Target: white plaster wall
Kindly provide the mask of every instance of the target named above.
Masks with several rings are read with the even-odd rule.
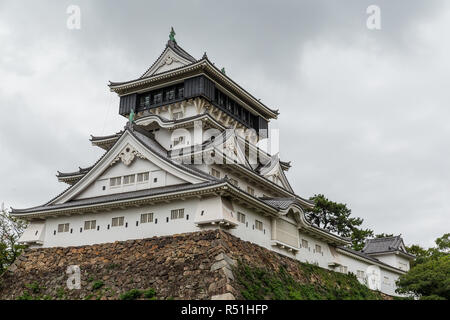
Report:
[[[148,160],[140,159],[139,158],[134,160],[130,166],[127,166],[120,161],[115,164],[107,170],[92,184],[84,191],[75,198],[77,199],[81,199],[113,194],[140,190],[180,184],[186,183],[183,180],[163,170]],[[145,172],[149,172],[149,180],[146,182],[137,182],[137,175],[135,178],[135,183],[127,185],[122,184],[119,186],[110,187],[110,178],[117,177],[122,177],[126,175],[136,174]],[[154,182],[154,178],[157,178],[157,182]],[[106,190],[102,190],[104,186]]]
[[[194,223],[194,217],[198,206],[199,200],[190,200],[188,201],[175,201],[169,204],[160,204],[156,206],[150,206],[106,212],[55,218],[48,218],[46,222],[44,247],[60,247],[90,245],[94,244],[145,238],[198,231],[201,231]],[[184,219],[170,220],[171,210],[184,208]],[[140,223],[140,214],[153,212],[154,216],[154,222],[141,224]],[[84,230],[84,225],[84,221],[96,220],[96,225],[100,226],[100,230]],[[72,229],[72,233],[54,233],[57,229],[59,224],[70,223],[70,229]],[[112,227],[112,218],[124,216],[124,226],[118,227]],[[126,222],[128,222],[128,227],[124,227]],[[106,229],[109,223],[110,229]],[[137,227],[136,222],[139,222]],[[80,228],[83,228],[81,233]]]

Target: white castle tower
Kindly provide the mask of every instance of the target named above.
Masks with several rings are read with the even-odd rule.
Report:
[[[78,246],[199,231],[207,229],[220,228],[240,238],[299,260],[317,264],[322,267],[345,272],[353,271],[365,282],[365,270],[373,264],[381,269],[381,279],[389,278],[382,290],[393,295],[393,281],[405,271],[363,253],[347,249],[350,241],[313,225],[305,218],[304,209],[313,206],[311,202],[295,194],[285,174],[291,164],[267,152],[271,148],[261,147],[268,137],[269,121],[277,118],[278,112],[263,104],[211,63],[205,54],[199,61],[178,45],[172,28],[167,45],[159,57],[140,78],[124,82],[111,82],[109,88],[120,97],[119,114],[129,119],[124,129],[112,135],[91,138],[92,144],[105,150],[105,154],[88,168],[69,173],[58,172],[58,180],[69,185],[67,189],[44,205],[26,209],[12,209],[12,215],[30,222],[20,241],[32,247]]]

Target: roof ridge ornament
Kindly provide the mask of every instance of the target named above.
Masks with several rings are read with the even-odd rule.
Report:
[[[224,66],[221,70],[221,73],[225,75],[226,75],[226,72]]]
[[[171,30],[169,36],[169,40],[175,43],[176,43],[175,36],[176,34],[173,27],[171,27]]]

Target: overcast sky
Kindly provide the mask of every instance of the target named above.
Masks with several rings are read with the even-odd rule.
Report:
[[[73,171],[93,164],[103,151],[90,145],[89,136],[115,133],[123,128],[127,120],[118,115],[118,97],[107,88],[108,80],[123,81],[137,78],[153,63],[165,47],[171,25],[175,28],[177,43],[198,59],[205,51],[218,68],[225,67],[228,75],[271,108],[280,109],[279,119],[271,122],[271,128],[281,128],[281,160],[293,162],[287,174],[297,194],[306,198],[321,192],[331,200],[346,203],[355,215],[365,219],[364,226],[379,232],[402,234],[407,244],[417,243],[432,247],[434,239],[450,231],[450,172],[449,167],[450,143],[450,5],[449,1],[367,1],[361,0],[349,1],[199,1],[40,1],[0,0],[0,199],[5,205],[20,208],[43,204],[68,186],[57,182],[56,171]],[[366,8],[373,3],[381,8],[381,30],[368,30]],[[78,5],[81,10],[81,30],[69,30],[66,25],[68,5]]]

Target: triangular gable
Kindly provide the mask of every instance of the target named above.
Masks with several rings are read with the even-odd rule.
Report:
[[[275,183],[292,192],[293,192],[293,190],[281,166],[278,156],[273,156],[275,157],[272,157],[271,163],[266,166],[267,167],[262,168],[260,173],[265,177]]]
[[[145,72],[141,78],[144,78],[156,74],[179,68],[197,61],[182,49],[175,43],[169,42],[166,48],[160,56],[150,68]]]
[[[156,151],[154,151],[149,148],[132,134],[129,130],[126,130],[118,140],[93,167],[83,178],[65,192],[50,202],[49,205],[54,204],[59,204],[67,202],[74,199],[89,187],[113,165],[119,161],[128,166],[137,159],[144,159],[150,162],[156,166],[168,172],[175,177],[189,183],[194,184],[207,181],[207,179],[186,169],[179,165],[174,163]]]

